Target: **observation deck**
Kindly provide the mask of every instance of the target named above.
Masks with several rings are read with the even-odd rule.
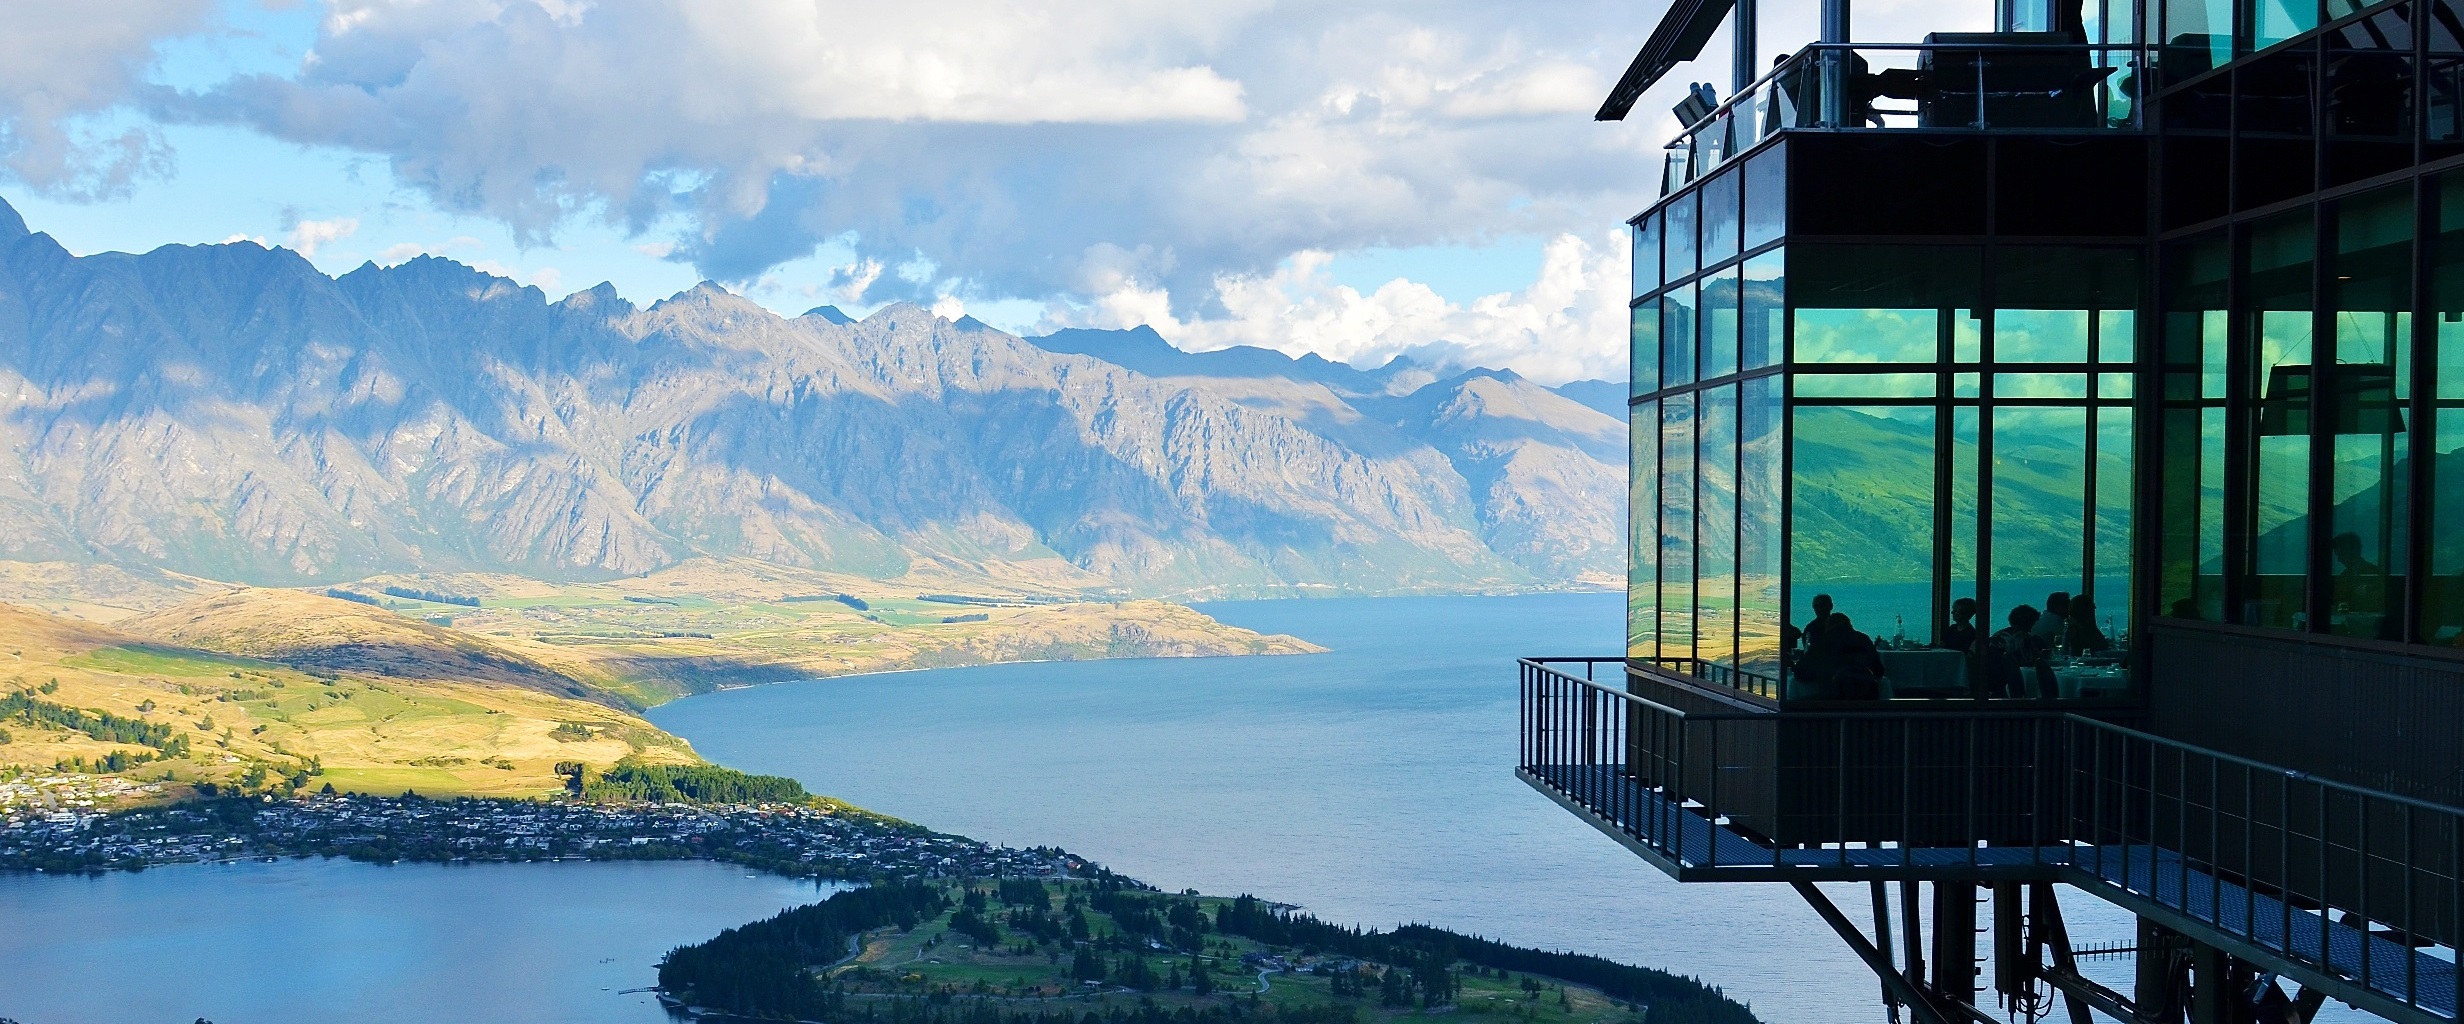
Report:
[[[1518,777],[1680,882],[1791,882],[1891,986],[1887,933],[1877,949],[1812,882],[1977,882],[2007,889],[2064,882],[2317,991],[2396,1021],[2448,1021],[2458,1019],[2457,923],[2464,918],[2464,811],[2321,779],[2064,712],[1686,712],[1589,678],[1604,669],[1623,679],[1624,659],[1531,659],[1521,661]],[[2076,975],[2055,916],[2052,980],[2085,1003],[2124,1020],[2150,1019],[2154,1011]],[[1901,1000],[1923,1006],[1940,993],[1909,984]]]

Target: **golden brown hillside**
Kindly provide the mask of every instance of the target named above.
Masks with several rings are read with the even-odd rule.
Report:
[[[396,678],[517,686],[568,697],[616,702],[613,698],[487,637],[406,616],[384,608],[294,590],[245,588],[198,599],[117,623],[123,630],[157,640],[225,654],[258,658],[310,670],[367,674]]]
[[[149,797],[174,797],[199,781],[250,789],[298,787],[381,793],[536,795],[559,789],[556,762],[580,761],[603,766],[631,754],[662,761],[698,761],[686,744],[622,710],[527,687],[520,670],[468,681],[421,670],[391,675],[385,670],[402,663],[389,654],[337,672],[212,651],[0,603],[0,692],[27,706],[0,719],[0,775],[111,776],[152,787]],[[309,628],[336,649],[402,651],[409,640],[426,636],[370,616],[328,616]],[[165,618],[225,639],[250,636],[270,608],[323,611],[323,604],[280,600],[245,603],[221,621],[199,609]]]

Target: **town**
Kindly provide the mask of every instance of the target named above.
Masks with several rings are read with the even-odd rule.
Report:
[[[321,794],[294,798],[230,797],[112,813],[70,806],[51,809],[20,804],[0,813],[0,870],[82,872],[287,856],[343,857],[368,862],[474,862],[709,859],[736,863],[784,875],[825,879],[980,877],[1065,877],[1087,862],[1054,849],[1019,850],[994,846],[855,811],[790,803],[713,805],[674,803],[602,804],[560,800],[432,799]]]

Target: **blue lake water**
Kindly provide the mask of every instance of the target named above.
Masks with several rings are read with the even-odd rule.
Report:
[[[715,760],[747,770],[795,775],[811,788],[935,827],[1007,844],[1057,844],[1163,887],[1271,896],[1335,920],[1381,926],[1423,921],[1527,944],[1583,950],[1703,977],[1750,1001],[1769,1021],[1879,1021],[1877,984],[1786,886],[1679,886],[1515,779],[1515,656],[1614,654],[1622,648],[1621,595],[1239,602],[1201,606],[1226,622],[1311,639],[1333,652],[1313,656],[1028,664],[852,677],[724,691],[671,703],[650,716]]]
[[[0,875],[0,1016],[31,1024],[176,1024],[203,1017],[224,1024],[667,1024],[669,1018],[649,994],[622,991],[655,983],[655,963],[668,949],[818,898],[815,885],[700,862],[377,866],[342,861],[297,860],[186,866],[88,876]]]

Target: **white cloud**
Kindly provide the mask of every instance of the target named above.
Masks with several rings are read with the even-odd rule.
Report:
[[[266,239],[260,236],[252,236],[244,234],[235,233],[221,240],[220,244],[232,244],[242,242],[246,242],[257,245],[261,248],[271,248]]]
[[[1126,327],[1149,323],[1182,348],[1201,351],[1246,344],[1298,354],[1307,351],[1362,366],[1377,366],[1401,354],[1444,367],[1509,366],[1546,384],[1586,378],[1621,379],[1625,374],[1629,262],[1623,237],[1605,232],[1591,239],[1569,234],[1554,238],[1545,248],[1538,279],[1522,292],[1493,294],[1460,304],[1446,300],[1424,285],[1398,278],[1366,294],[1331,280],[1326,252],[1301,252],[1271,274],[1222,278],[1215,283],[1224,314],[1184,320],[1173,315],[1162,291],[1129,281],[1082,307],[1055,306],[1047,315],[1047,326]]]
[[[955,295],[944,295],[935,300],[929,309],[937,317],[954,321],[966,315],[966,304]]]
[[[743,282],[845,236],[858,256],[902,271],[872,280],[873,300],[933,297],[955,276],[985,296],[1078,299],[1090,264],[1128,255],[1183,308],[1211,306],[1208,283],[1221,274],[1263,273],[1296,250],[1462,243],[1500,234],[1585,230],[1623,218],[1647,196],[1659,131],[1593,124],[1585,115],[1648,28],[1611,0],[1582,0],[1535,10],[1456,0],[1392,0],[1296,6],[1249,0],[1171,4],[1118,0],[1041,7],[986,0],[926,0],[894,5],[838,0],[632,0],[588,6],[508,0],[332,0],[312,57],[296,74],[242,76],[198,94],[152,93],[149,108],[166,119],[248,124],[279,138],[382,155],[400,180],[449,210],[497,217],[535,245],[572,216],[600,216],[633,230],[680,225],[669,251],[715,279]],[[1602,50],[1605,27],[1629,23],[1635,38]]]
[[[290,244],[302,255],[313,259],[322,247],[349,237],[358,231],[359,221],[354,218],[339,218],[330,220],[300,220],[289,231]]]
[[[172,161],[159,131],[147,124],[116,124],[97,116],[121,103],[156,60],[156,43],[206,26],[213,0],[93,0],[77,3],[10,3],[0,35],[0,170],[42,192],[62,198],[91,200],[124,194],[139,178],[168,172]]]

